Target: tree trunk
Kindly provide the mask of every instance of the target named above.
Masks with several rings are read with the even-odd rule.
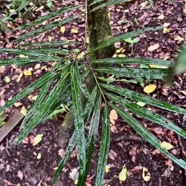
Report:
[[[87,5],[87,22],[86,20],[87,25],[86,25],[88,32],[88,41],[89,39],[88,46],[88,51],[89,51],[97,46],[101,43],[107,40],[112,37],[112,31],[110,26],[109,11],[107,7],[91,12],[91,9],[95,7],[90,5],[93,1],[94,0],[90,0],[86,3]],[[62,147],[64,147],[70,134],[73,129],[73,113],[71,110],[70,112],[66,114],[64,121],[61,126],[61,128],[59,136],[59,142]],[[103,58],[107,58],[112,57],[115,52],[115,49],[114,44],[103,49],[101,49],[93,53],[92,53],[87,57],[91,64],[92,59],[93,60]],[[85,81],[85,83],[87,87],[90,93],[95,85],[95,81],[92,73],[91,70]],[[82,101],[83,105],[85,105],[86,101],[86,100],[83,96]]]

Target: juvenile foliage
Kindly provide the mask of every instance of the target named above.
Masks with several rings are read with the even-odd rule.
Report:
[[[72,100],[72,108],[74,116],[74,123],[75,129],[70,139],[65,153],[60,162],[53,179],[53,183],[56,181],[59,175],[77,144],[80,170],[78,185],[80,186],[85,185],[90,165],[96,139],[99,123],[102,127],[102,133],[95,185],[102,186],[109,148],[110,140],[110,131],[109,108],[112,108],[141,136],[182,168],[186,169],[186,162],[181,159],[178,159],[161,146],[161,141],[156,137],[145,127],[128,112],[132,112],[146,119],[154,122],[173,131],[184,138],[186,138],[186,131],[181,128],[171,121],[160,115],[137,104],[138,101],[166,110],[183,114],[186,114],[186,109],[182,108],[137,92],[123,88],[115,83],[120,81],[120,77],[127,77],[133,80],[144,79],[149,81],[155,79],[165,79],[169,73],[174,63],[170,61],[158,59],[139,58],[131,58],[125,57],[88,60],[89,55],[101,49],[103,49],[119,41],[139,35],[147,31],[155,31],[163,28],[160,26],[155,26],[126,33],[113,37],[95,47],[87,52],[83,59],[78,59],[78,54],[72,51],[54,48],[60,46],[74,44],[74,41],[59,42],[61,41],[24,44],[21,49],[12,49],[0,48],[0,52],[20,54],[27,55],[25,59],[20,57],[4,59],[0,60],[0,66],[13,64],[20,65],[25,65],[31,63],[52,61],[56,63],[52,69],[20,92],[13,98],[0,108],[0,113],[39,87],[40,92],[35,102],[32,106],[22,122],[21,127],[21,131],[14,141],[15,144],[19,144],[34,128],[40,122],[46,118],[62,104],[68,100]],[[46,31],[54,27],[77,19],[80,15],[75,15],[46,25],[20,36],[17,41],[25,40],[24,39]],[[41,17],[34,21],[20,27],[17,29],[29,28],[39,24],[60,14],[80,8],[80,6],[71,6],[73,7],[63,8],[57,11]],[[94,0],[91,5],[95,7],[88,13],[93,12],[117,3],[124,2],[119,0],[114,1],[110,0],[106,2],[102,0]],[[95,82],[95,84],[90,92],[84,80],[91,74]],[[85,127],[90,120],[90,125],[87,138],[85,134]],[[101,117],[101,103],[104,106],[103,117]],[[110,74],[115,74],[114,78],[110,79],[108,78]],[[141,65],[146,65],[146,68],[141,68]],[[82,99],[86,99],[85,105]],[[54,82],[55,86],[51,87]],[[179,57],[183,60],[183,56]],[[152,68],[154,64],[156,68]],[[27,47],[27,50],[22,48]],[[136,67],[127,66],[132,65]],[[165,67],[163,70],[161,66]]]

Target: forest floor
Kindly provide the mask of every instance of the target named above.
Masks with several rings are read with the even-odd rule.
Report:
[[[126,6],[118,5],[110,7],[111,24],[115,35],[141,28],[158,25],[164,25],[163,31],[150,32],[146,32],[139,37],[140,39],[133,47],[133,52],[131,45],[123,41],[116,43],[117,51],[117,55],[153,57],[163,59],[174,60],[181,46],[186,40],[186,4],[185,0],[168,1],[155,0],[155,11],[149,4],[145,4],[146,1],[138,1],[132,4]],[[106,171],[104,185],[107,186],[175,186],[181,186],[186,185],[186,178],[185,171],[179,167],[148,143],[138,136],[134,130],[125,122],[119,117],[111,127],[111,142],[107,164],[108,171]],[[64,112],[42,122],[26,137],[20,145],[13,145],[12,141],[19,132],[19,126],[15,127],[0,144],[0,186],[50,186],[52,177],[65,151],[60,145],[58,141],[58,132],[64,116]],[[6,101],[43,74],[51,68],[52,63],[41,63],[40,66],[36,65],[30,65],[18,67],[16,65],[0,67],[0,106],[2,106]],[[186,108],[186,72],[175,77],[173,84],[169,87],[163,86],[162,82],[158,81],[152,81],[157,85],[157,89],[151,94],[151,96],[174,104]],[[61,32],[59,27],[40,35],[31,38],[26,41],[46,41],[51,40],[55,41],[71,39],[84,43],[85,29],[85,22],[83,18],[65,25],[65,31]],[[186,149],[186,142],[172,132],[142,118],[138,118],[148,129],[163,141],[167,141],[176,147],[171,151],[176,157],[185,159],[183,150]],[[70,186],[75,185],[78,170],[77,149],[75,149],[63,171],[54,186]],[[28,110],[30,106],[34,101],[34,97],[38,91],[20,101],[12,107],[6,110],[7,121],[17,110],[21,111]],[[5,31],[0,34],[0,45],[7,48],[19,46],[14,41],[17,36],[21,34],[20,31]],[[186,120],[185,116],[157,109],[158,108],[151,108],[155,111],[172,120],[186,130]],[[87,186],[93,185],[95,176],[99,147],[99,139],[95,147],[94,157],[87,181]],[[130,173],[123,183],[118,176],[121,171],[124,165]],[[54,1],[54,7],[58,8],[64,6],[74,5],[76,1],[69,1],[61,3]],[[143,87],[138,84],[132,84],[124,83],[131,89],[143,93]],[[42,141],[38,144],[34,146],[33,141],[37,134],[43,134]],[[38,16],[46,14],[49,10],[47,7],[39,8],[36,14]],[[145,181],[144,168],[146,168],[150,177],[149,181]],[[15,27],[21,23],[20,18],[14,18],[17,20],[10,26]],[[29,76],[24,74],[24,70],[31,68],[32,74]],[[65,13],[66,18],[78,12]],[[0,58],[7,57],[7,55],[1,53]],[[101,127],[98,133],[101,134]],[[0,7],[3,10],[2,4]]]

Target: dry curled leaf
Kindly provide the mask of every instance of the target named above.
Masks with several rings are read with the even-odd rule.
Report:
[[[147,168],[145,167],[143,167],[142,172],[142,177],[144,180],[144,181],[148,182],[150,180],[151,176],[151,175]]]

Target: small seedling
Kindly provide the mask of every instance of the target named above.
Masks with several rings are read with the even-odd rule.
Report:
[[[133,38],[128,38],[124,39],[124,41],[131,44],[131,52],[133,55],[134,50],[133,49],[133,45],[138,42],[139,42],[140,38],[139,37],[132,39]]]

